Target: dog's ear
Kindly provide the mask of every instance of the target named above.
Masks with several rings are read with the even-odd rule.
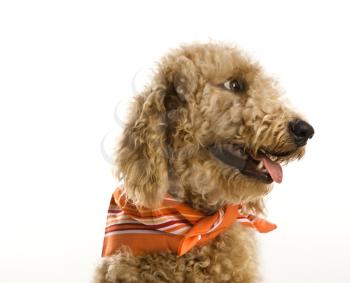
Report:
[[[169,87],[169,89],[173,88],[175,94],[182,102],[189,100],[191,96],[195,93],[198,87],[198,83],[199,77],[198,70],[195,66],[193,62],[188,58],[182,55],[174,59],[173,58],[171,63],[165,61],[165,66],[168,66],[164,70],[163,74]]]
[[[167,168],[167,153],[166,138],[165,134],[166,130],[166,111],[164,103],[165,93],[165,89],[159,88],[146,90],[142,95],[136,97],[129,121],[125,127],[122,139],[116,153],[116,161],[118,177],[123,179],[128,198],[132,199],[135,203],[149,207],[156,206],[162,199],[167,190],[168,183]]]
[[[183,106],[186,101],[196,89],[197,79],[194,70],[193,62],[186,58],[181,56],[168,61],[163,62],[162,66],[155,78],[153,84],[140,95],[136,97],[131,114],[124,130],[123,136],[116,154],[117,173],[119,178],[124,180],[125,187],[128,197],[138,204],[149,207],[155,207],[162,201],[168,189],[168,155],[171,148],[167,141],[169,118],[167,111]]]

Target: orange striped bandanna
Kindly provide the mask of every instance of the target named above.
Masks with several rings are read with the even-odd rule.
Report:
[[[253,228],[262,233],[268,232],[275,229],[276,225],[265,220],[252,215],[243,215],[240,211],[242,205],[228,205],[220,209],[213,214],[208,216],[169,196],[165,198],[161,206],[156,209],[151,209],[143,207],[138,207],[126,198],[123,188],[117,188],[112,197],[109,207],[103,247],[102,256],[109,256],[117,252],[122,246],[126,246],[130,248],[134,255],[139,255],[156,252],[165,251],[171,251],[176,253],[180,256],[184,254],[197,245],[202,245],[207,243],[229,228],[235,221],[239,222],[243,225]]]

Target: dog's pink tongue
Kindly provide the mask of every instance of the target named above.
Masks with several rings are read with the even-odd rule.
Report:
[[[269,173],[273,180],[278,183],[281,183],[283,178],[283,172],[282,168],[280,164],[269,159],[268,157],[264,156],[263,155],[262,159],[264,166]]]

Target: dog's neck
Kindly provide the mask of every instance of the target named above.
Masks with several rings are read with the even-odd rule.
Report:
[[[185,203],[195,209],[207,215],[210,215],[214,213],[226,204],[224,201],[216,201],[215,203],[211,202],[210,201],[207,196],[197,193],[195,193],[191,188],[184,186],[186,187],[182,187],[171,185],[168,191],[170,195],[180,201]]]
[[[220,198],[217,193],[203,194],[198,188],[194,188],[189,185],[183,185],[178,183],[175,178],[171,178],[172,176],[170,173],[168,192],[171,196],[179,201],[183,202],[206,215],[210,215],[214,213],[224,206],[228,204],[242,204],[246,213],[260,214],[264,215],[265,211],[264,199],[261,197],[254,200],[237,200],[226,198]]]

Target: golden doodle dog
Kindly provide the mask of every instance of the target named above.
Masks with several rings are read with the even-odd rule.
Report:
[[[283,174],[281,165],[303,157],[307,141],[315,134],[313,128],[301,116],[282,101],[279,88],[274,80],[265,75],[261,67],[236,48],[225,44],[211,43],[187,45],[175,50],[162,59],[151,83],[135,100],[121,140],[116,152],[117,175],[125,184],[114,192],[109,209],[101,263],[95,272],[94,283],[139,282],[220,282],[251,283],[259,281],[255,248],[255,233],[268,232],[274,229],[275,225],[259,217],[264,212],[264,198],[271,190],[273,182],[281,183]]]

